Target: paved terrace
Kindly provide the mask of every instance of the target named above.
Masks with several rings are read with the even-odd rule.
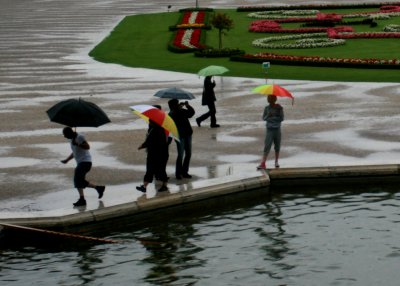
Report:
[[[217,104],[219,129],[210,129],[205,122],[201,128],[196,127],[194,119],[193,155],[191,167],[192,181],[175,181],[174,176],[175,145],[170,146],[170,159],[167,171],[171,177],[169,194],[156,195],[153,185],[145,196],[134,189],[141,182],[145,169],[145,153],[136,149],[144,140],[146,125],[129,111],[129,106],[136,104],[160,104],[166,109],[168,103],[152,96],[159,89],[176,86],[192,91],[198,97],[191,102],[199,115],[206,110],[200,103],[202,79],[195,75],[143,69],[135,69],[96,62],[87,56],[88,52],[116,26],[126,15],[162,11],[164,1],[152,1],[140,4],[129,1],[47,1],[14,1],[0,0],[0,103],[0,220],[10,221],[14,219],[57,217],[56,221],[66,224],[69,219],[79,215],[89,220],[100,219],[97,215],[106,217],[115,210],[142,209],[161,201],[186,201],[216,189],[222,192],[252,189],[268,186],[268,176],[255,170],[261,155],[265,128],[260,116],[267,100],[262,96],[253,94],[249,91],[266,80],[248,78],[216,77]],[[344,175],[355,174],[362,178],[374,177],[379,172],[384,180],[398,176],[398,161],[400,157],[399,97],[400,83],[356,83],[277,80],[273,82],[283,85],[296,96],[295,106],[289,100],[279,99],[285,110],[280,170],[270,172],[272,186],[283,176],[302,174],[303,178]],[[60,163],[70,152],[68,144],[61,135],[61,126],[49,122],[45,110],[60,100],[78,97],[93,101],[106,111],[113,122],[99,128],[80,128],[91,144],[94,166],[88,178],[93,182],[107,185],[105,196],[100,202],[93,190],[86,190],[88,205],[84,212],[72,208],[72,204],[77,198],[77,192],[72,188],[73,162],[66,165]],[[218,1],[218,7],[232,7],[243,4],[239,1]],[[170,1],[173,9],[188,7],[187,1]],[[213,6],[212,1],[202,1],[201,6]],[[251,1],[253,5],[265,1]],[[280,3],[295,3],[292,1],[279,1]],[[311,2],[294,1],[299,4]]]

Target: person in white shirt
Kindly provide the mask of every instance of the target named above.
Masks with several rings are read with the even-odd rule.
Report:
[[[83,135],[73,131],[71,127],[65,127],[63,130],[64,137],[70,140],[72,152],[67,158],[60,161],[64,164],[68,163],[71,159],[75,158],[77,165],[75,169],[74,178],[74,185],[77,189],[79,193],[79,200],[72,205],[77,206],[86,206],[86,201],[84,195],[84,189],[87,187],[94,188],[98,193],[98,197],[100,200],[103,196],[105,190],[105,186],[98,186],[91,183],[86,180],[86,174],[91,170],[92,164],[92,160],[91,155],[89,151],[90,147],[88,143]]]

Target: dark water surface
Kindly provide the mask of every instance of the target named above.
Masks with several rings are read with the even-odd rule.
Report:
[[[398,187],[387,186],[383,187],[348,187],[331,192],[318,193],[319,189],[301,190],[301,194],[297,193],[266,195],[251,201],[241,200],[240,205],[227,205],[218,210],[213,208],[193,211],[192,215],[163,215],[149,222],[139,222],[132,219],[132,224],[92,235],[121,240],[125,243],[86,246],[72,245],[50,249],[27,246],[0,250],[0,285],[211,285],[395,285],[399,285],[400,277],[399,263],[400,257],[400,224]]]

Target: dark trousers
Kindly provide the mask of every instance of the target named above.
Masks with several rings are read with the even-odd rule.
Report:
[[[146,165],[146,172],[144,177],[144,181],[151,183],[153,180],[154,176],[159,180],[163,182],[167,182],[168,178],[166,172],[166,167],[168,159],[168,156],[155,156],[149,155],[147,156]]]
[[[216,119],[216,109],[215,104],[216,103],[212,102],[207,105],[209,109],[210,110],[206,113],[197,118],[199,122],[201,122],[205,120],[209,117],[211,117],[211,126],[217,125],[216,124],[217,120]]]
[[[91,170],[92,164],[92,162],[81,162],[76,166],[74,174],[74,184],[75,188],[82,188],[82,189],[87,187],[89,183],[85,178],[87,173]]]
[[[192,136],[187,136],[185,137],[180,137],[180,142],[176,141],[177,148],[177,152],[176,169],[175,174],[176,176],[180,176],[186,174],[188,174],[191,156],[192,154]]]

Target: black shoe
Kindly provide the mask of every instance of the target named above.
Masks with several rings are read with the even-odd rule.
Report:
[[[200,126],[201,128],[201,122],[198,117],[197,119],[196,117],[196,122],[199,128]]]
[[[98,197],[100,200],[103,196],[105,190],[105,186],[98,186],[94,189],[96,189],[98,193]]]
[[[210,126],[212,128],[218,128],[221,126],[219,124],[215,124]]]
[[[181,175],[177,175],[175,176],[177,180],[181,180],[182,178],[182,176]]]
[[[76,202],[72,204],[75,206],[86,206],[86,200],[83,198],[79,198],[80,199]]]
[[[143,185],[138,186],[136,188],[137,190],[142,192],[145,193],[146,191],[146,187]]]
[[[182,177],[185,178],[189,178],[189,179],[193,177],[189,174],[187,173],[185,174],[183,174]]]
[[[167,191],[169,190],[167,186],[164,185],[159,188],[161,189],[158,189],[158,192],[162,192]]]

